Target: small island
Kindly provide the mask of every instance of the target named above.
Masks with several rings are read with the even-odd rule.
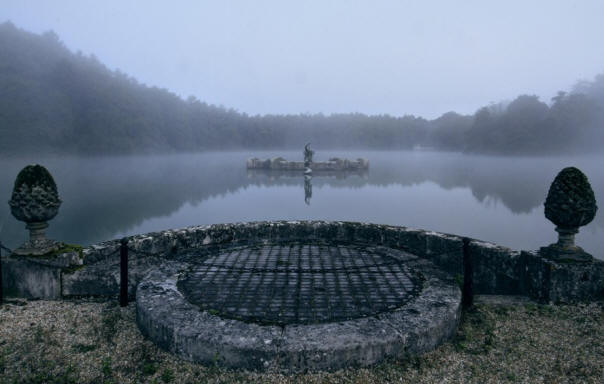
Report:
[[[314,153],[310,148],[309,144],[306,144],[304,152],[304,161],[289,161],[281,157],[266,159],[251,158],[247,160],[247,169],[281,170],[292,171],[303,171],[309,174],[309,170],[316,171],[350,171],[367,170],[369,167],[369,160],[362,158],[354,160],[345,159],[334,157],[325,162],[315,162],[311,160]]]

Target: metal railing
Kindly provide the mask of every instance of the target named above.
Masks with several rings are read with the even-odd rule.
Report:
[[[3,303],[3,288],[2,269],[2,251],[4,250],[12,254],[12,250],[3,245],[1,241],[0,242],[0,305],[4,304]]]
[[[126,307],[128,304],[128,261],[130,252],[146,256],[154,257],[158,255],[156,254],[140,250],[134,249],[128,246],[129,239],[125,237],[120,240],[119,254],[120,252],[120,290],[119,301],[121,307]]]
[[[469,249],[471,239],[466,237],[462,238],[463,244],[463,274],[462,297],[462,305],[464,309],[470,308],[473,304],[473,260],[472,255]]]
[[[126,307],[128,304],[128,265],[129,252],[154,257],[158,255],[157,253],[151,253],[140,250],[134,249],[128,246],[129,239],[125,237],[120,240],[120,247],[106,257],[111,257],[119,252],[120,256],[120,287],[119,302],[121,307]],[[462,296],[462,304],[464,308],[472,307],[473,302],[473,262],[471,254],[469,250],[469,246],[471,239],[467,238],[462,238],[463,242],[462,250],[463,258],[463,275]],[[2,250],[12,254],[12,250],[5,246],[0,242],[0,305],[3,304],[2,258]],[[458,252],[459,248],[455,247],[437,255],[448,254],[452,252]],[[406,252],[405,247],[398,247]]]

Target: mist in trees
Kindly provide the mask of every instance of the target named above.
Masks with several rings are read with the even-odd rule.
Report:
[[[146,85],[119,71],[111,71],[95,57],[69,51],[54,32],[36,35],[17,28],[10,21],[0,25],[0,154],[39,153],[100,154],[193,151],[250,148],[299,148],[309,140],[317,148],[409,149],[419,146],[442,150],[502,154],[557,154],[601,151],[604,143],[604,73],[591,81],[583,81],[567,92],[560,92],[547,103],[532,95],[521,95],[510,102],[493,104],[480,108],[473,116],[448,112],[433,120],[410,115],[400,117],[354,113],[340,114],[257,115],[251,116],[234,110],[208,104],[192,96],[185,100],[167,90]]]

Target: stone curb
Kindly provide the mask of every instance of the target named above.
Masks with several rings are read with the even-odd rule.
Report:
[[[230,368],[280,372],[300,372],[337,369],[353,366],[368,366],[390,358],[398,358],[410,354],[419,354],[431,350],[453,335],[460,318],[461,308],[461,292],[453,280],[445,275],[429,261],[418,259],[409,262],[410,267],[420,271],[426,279],[422,292],[414,299],[396,310],[378,315],[345,321],[306,325],[266,326],[224,318],[208,313],[189,303],[176,286],[179,274],[187,268],[187,263],[166,266],[150,273],[143,279],[137,290],[137,322],[143,334],[165,349],[187,360],[209,364],[217,363]]]

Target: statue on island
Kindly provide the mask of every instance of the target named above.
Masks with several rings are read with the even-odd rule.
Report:
[[[305,144],[304,153],[304,165],[305,169],[304,174],[308,174],[312,173],[312,169],[310,167],[312,163],[312,158],[315,152],[310,149],[310,143]]]
[[[361,158],[354,160],[335,158],[330,158],[329,161],[317,162],[313,161],[313,157],[315,153],[310,147],[310,143],[306,143],[303,151],[304,161],[288,161],[281,157],[269,159],[249,158],[246,164],[248,170],[253,169],[287,171],[302,171],[308,175],[314,172],[333,171],[339,172],[342,171],[348,171],[363,172],[369,170],[369,160]]]
[[[18,255],[44,255],[59,249],[64,244],[45,238],[45,231],[48,226],[47,222],[56,216],[62,202],[59,197],[56,184],[53,178],[46,168],[40,165],[28,165],[17,176],[9,205],[12,213],[15,218],[26,223],[26,227],[30,232],[30,239],[13,252]]]
[[[551,185],[544,205],[546,218],[555,224],[559,235],[558,242],[547,247],[542,247],[540,251],[545,256],[555,260],[574,261],[591,261],[593,257],[574,244],[575,234],[579,232],[579,227],[586,225],[593,220],[598,209],[593,191],[587,177],[578,169],[574,167],[566,167],[558,174]]]

